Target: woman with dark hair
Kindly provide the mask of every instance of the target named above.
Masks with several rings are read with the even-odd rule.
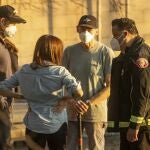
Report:
[[[66,122],[67,122],[65,106],[70,102],[74,101],[71,97],[78,98],[82,97],[82,92],[80,84],[76,80],[64,67],[60,66],[62,56],[63,52],[63,46],[62,41],[58,38],[54,36],[50,35],[42,35],[38,40],[36,44],[34,52],[33,61],[31,64],[27,64],[25,65],[9,79],[0,83],[0,94],[6,96],[12,96],[17,98],[21,97],[21,95],[13,93],[9,90],[19,85],[21,89],[21,91],[29,106],[29,109],[24,119],[24,122],[26,126],[26,141],[28,146],[30,150],[40,150],[44,149],[47,141],[48,146],[50,150],[63,150],[65,145],[65,141],[67,126]],[[68,92],[72,96],[63,97],[62,94],[62,87],[65,86]]]

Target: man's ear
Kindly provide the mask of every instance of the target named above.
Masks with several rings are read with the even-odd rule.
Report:
[[[124,31],[124,38],[128,35],[128,31]]]
[[[4,18],[0,18],[1,27],[4,28],[8,25],[8,21]]]

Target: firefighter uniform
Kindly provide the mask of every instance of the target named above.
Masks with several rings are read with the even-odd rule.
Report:
[[[109,123],[108,127],[114,131],[120,130],[120,140],[121,138],[120,147],[121,150],[150,150],[150,63],[150,47],[146,44],[144,42],[143,38],[137,36],[134,41],[130,47],[126,48],[125,54],[118,57],[114,59],[112,69],[111,91],[110,100],[108,104],[109,111],[108,115]],[[126,136],[128,127],[135,129],[139,129],[138,141],[132,143],[127,141]]]
[[[118,132],[119,130],[119,101],[120,103],[119,95],[119,91],[120,85],[119,85],[120,83],[121,73],[123,62],[123,54],[121,53],[118,57],[114,58],[112,63],[111,78],[112,76],[111,81],[111,86],[110,91],[111,89],[110,96],[108,103],[108,118],[109,122],[107,130],[111,132]]]

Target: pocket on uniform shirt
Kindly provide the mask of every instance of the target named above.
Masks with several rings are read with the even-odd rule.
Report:
[[[95,62],[91,62],[91,74],[90,72],[91,76],[92,82],[93,80],[95,85],[96,84],[100,83],[102,87],[105,87],[104,82],[104,78],[103,69],[101,64]]]
[[[95,62],[91,62],[91,75],[96,75],[100,76],[101,66],[100,64]]]

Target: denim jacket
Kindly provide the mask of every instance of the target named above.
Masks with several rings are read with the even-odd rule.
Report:
[[[68,71],[65,67],[52,65],[51,66],[43,67],[36,69],[32,69],[30,65],[31,64],[26,64],[9,79],[4,81],[0,82],[0,90],[2,89],[7,91],[8,90],[13,88],[17,86],[20,86],[21,91],[31,109],[26,113],[24,120],[26,127],[35,132],[48,134],[55,133],[67,119],[66,112],[65,108],[61,113],[54,113],[52,110],[62,96],[62,87],[65,86],[68,92],[71,94],[78,88],[81,88],[79,83],[76,80]]]

